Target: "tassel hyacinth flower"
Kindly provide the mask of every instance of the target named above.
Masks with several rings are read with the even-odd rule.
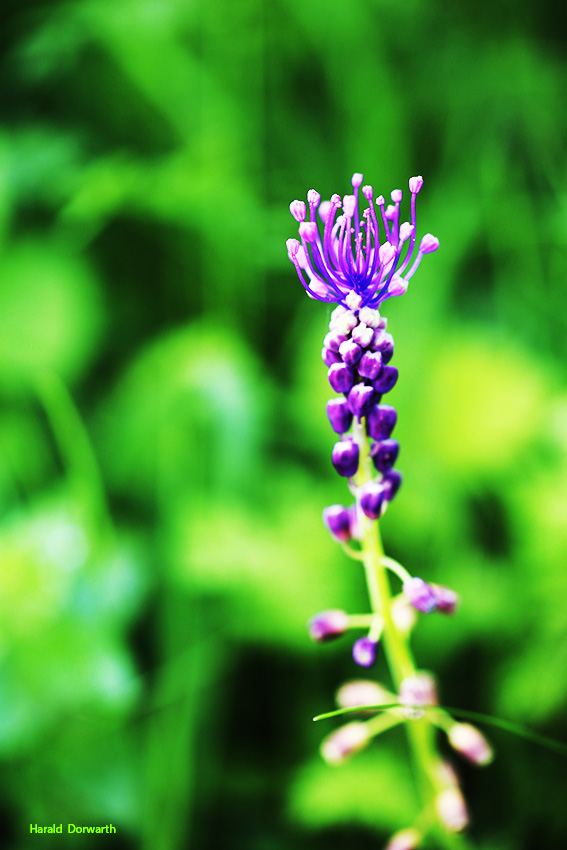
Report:
[[[362,719],[339,728],[325,739],[320,752],[330,764],[339,764],[369,744],[374,737],[402,722],[406,727],[422,805],[416,824],[393,835],[388,848],[416,848],[428,834],[438,847],[456,848],[461,840],[457,835],[467,824],[466,808],[454,773],[436,750],[436,727],[446,732],[451,746],[475,764],[487,764],[493,755],[489,744],[474,727],[458,723],[437,703],[435,682],[431,675],[416,668],[409,640],[419,614],[454,613],[458,600],[455,591],[413,575],[383,552],[378,522],[400,489],[402,477],[396,466],[401,447],[393,435],[397,420],[396,408],[383,399],[398,382],[398,369],[392,363],[395,342],[380,311],[387,300],[405,293],[424,256],[437,250],[440,242],[430,233],[416,241],[416,198],[424,183],[420,176],[409,179],[410,209],[408,221],[400,221],[402,190],[393,190],[388,206],[382,194],[375,199],[372,186],[363,184],[363,174],[353,174],[352,193],[323,202],[314,188],[307,193],[307,203],[295,199],[289,208],[298,225],[298,238],[287,239],[287,253],[309,298],[334,305],[321,353],[330,386],[336,395],[327,402],[326,412],[332,430],[338,437],[331,451],[331,461],[337,473],[346,479],[356,502],[351,506],[333,505],[323,510],[323,521],[334,539],[341,543],[347,554],[363,563],[371,612],[351,615],[339,608],[317,614],[308,624],[312,639],[319,642],[342,637],[352,630],[361,631],[352,648],[354,664],[372,668],[381,649],[392,677],[393,690],[372,682],[353,682],[339,690],[340,707],[360,707]],[[369,716],[368,707],[386,704],[390,706]],[[359,189],[367,205],[361,211]],[[392,593],[391,577],[399,589]]]

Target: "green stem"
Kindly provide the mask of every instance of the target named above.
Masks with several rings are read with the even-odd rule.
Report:
[[[407,637],[397,628],[391,613],[392,596],[386,568],[393,569],[401,578],[405,572],[404,568],[385,556],[381,541],[378,522],[368,519],[358,507],[358,516],[361,529],[361,549],[372,612],[383,619],[383,642],[384,652],[396,690],[404,678],[416,675],[417,671]],[[438,795],[446,786],[442,778],[442,762],[436,750],[433,726],[425,716],[421,719],[409,720],[405,723],[419,790],[424,810],[430,814],[435,835],[441,846],[450,850],[465,847],[462,837],[448,832],[436,814],[435,802]],[[354,481],[359,488],[374,477],[364,419],[360,423],[355,419],[353,435],[359,446],[360,454],[359,468]]]

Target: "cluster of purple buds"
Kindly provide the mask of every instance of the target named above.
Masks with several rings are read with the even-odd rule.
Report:
[[[350,629],[358,627],[344,610],[336,609],[330,609],[318,613],[308,621],[308,629],[311,639],[318,643],[327,642],[340,637]],[[370,634],[357,639],[353,645],[352,653],[355,663],[360,666],[368,668],[374,665],[379,645],[379,638],[381,630],[381,620],[378,618],[370,630]]]

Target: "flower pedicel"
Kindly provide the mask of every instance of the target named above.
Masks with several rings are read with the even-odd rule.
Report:
[[[331,428],[338,436],[330,457],[337,473],[347,479],[356,503],[350,506],[332,505],[323,511],[324,524],[349,555],[363,562],[371,606],[371,613],[351,615],[339,609],[322,612],[311,619],[308,630],[315,641],[338,639],[351,630],[364,630],[353,644],[353,662],[366,669],[373,665],[381,645],[394,683],[395,694],[377,683],[361,681],[343,687],[338,695],[340,706],[364,706],[362,694],[371,695],[375,705],[388,701],[401,706],[341,726],[323,740],[322,755],[331,764],[339,764],[364,747],[376,736],[399,723],[405,723],[424,808],[415,824],[391,836],[390,850],[417,847],[428,832],[443,847],[452,847],[451,835],[467,826],[466,807],[455,776],[436,749],[435,726],[444,729],[453,748],[474,764],[487,764],[492,758],[491,746],[473,726],[456,723],[448,713],[436,706],[435,681],[431,675],[416,668],[408,641],[418,613],[454,613],[459,599],[453,590],[418,578],[383,553],[378,522],[400,489],[402,478],[396,466],[401,446],[393,435],[397,420],[397,409],[383,399],[397,385],[398,369],[392,364],[395,342],[379,309],[388,299],[405,293],[424,256],[437,250],[440,242],[430,233],[416,241],[416,198],[424,183],[421,176],[410,178],[410,220],[400,222],[401,190],[393,190],[388,206],[382,194],[374,200],[374,189],[357,172],[352,179],[353,194],[336,195],[324,203],[313,188],[307,194],[307,204],[296,199],[289,208],[297,223],[299,239],[287,239],[288,255],[309,298],[335,305],[321,351],[330,386],[337,395],[328,401],[326,411]],[[401,584],[399,593],[392,596],[388,572]],[[358,198],[360,187],[367,206],[361,211]]]

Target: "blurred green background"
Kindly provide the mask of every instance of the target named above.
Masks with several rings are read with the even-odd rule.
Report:
[[[567,639],[567,343],[566,322],[567,188],[565,43],[554,2],[500,2],[264,0],[4,0],[1,26],[0,237],[0,832],[10,847],[59,846],[61,839],[29,837],[29,823],[116,824],[115,847],[148,850],[322,850],[331,847],[380,848],[389,832],[412,822],[416,807],[402,736],[392,733],[340,770],[323,765],[316,748],[332,724],[311,724],[312,715],[333,707],[336,686],[356,674],[348,641],[321,648],[309,644],[304,621],[324,607],[366,608],[360,571],[330,540],[320,520],[322,507],[348,498],[329,461],[333,437],[323,410],[329,391],[319,353],[330,310],[307,299],[286,256],[285,240],[296,232],[287,204],[314,186],[326,197],[347,191],[354,170],[385,195],[419,173],[426,181],[418,202],[418,232],[438,235],[442,250],[425,260],[407,295],[387,305],[401,379],[391,398],[398,408],[404,488],[383,523],[387,550],[419,575],[455,587],[463,597],[459,616],[420,621],[414,646],[421,666],[438,671],[444,703],[497,714],[566,741]],[[489,730],[498,758],[485,772],[459,768],[472,813],[471,839],[484,850],[560,847],[567,834],[564,759],[504,733]]]

